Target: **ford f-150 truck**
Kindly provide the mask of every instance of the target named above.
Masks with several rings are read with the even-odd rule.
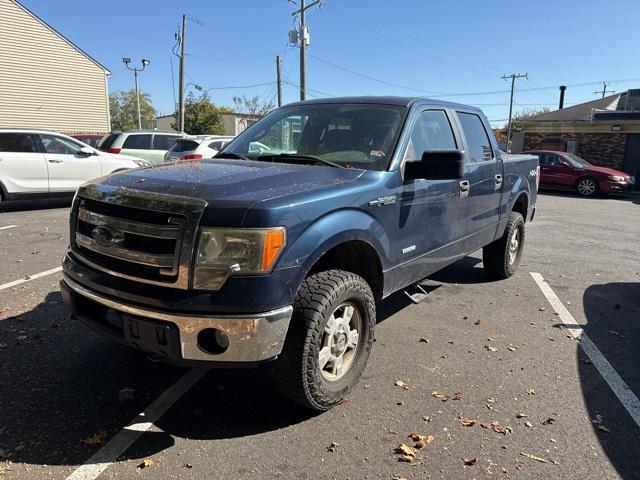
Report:
[[[100,332],[166,361],[224,366],[261,365],[280,392],[311,409],[326,410],[341,401],[359,380],[373,344],[377,304],[392,293],[411,286],[462,257],[482,248],[484,267],[493,278],[511,277],[520,263],[525,237],[525,223],[534,219],[539,161],[534,155],[503,159],[486,118],[478,108],[420,98],[382,97],[352,97],[297,102],[275,110],[229,143],[214,159],[169,164],[102,177],[79,188],[72,206],[70,247],[63,261],[62,293],[73,316]]]

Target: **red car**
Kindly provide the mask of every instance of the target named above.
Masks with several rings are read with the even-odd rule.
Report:
[[[72,137],[82,142],[95,148],[97,148],[97,145],[103,136],[104,135],[98,134],[75,134],[77,135],[72,135]]]
[[[606,193],[622,192],[632,190],[635,179],[627,174],[608,167],[593,166],[585,160],[571,153],[558,151],[537,150],[524,152],[539,156],[540,174],[540,188],[551,188],[575,190],[582,196],[593,196],[599,192]]]

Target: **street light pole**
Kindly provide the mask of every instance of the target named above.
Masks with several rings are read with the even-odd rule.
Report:
[[[150,62],[149,60],[145,59],[141,60],[142,65],[141,69],[136,67],[132,68],[128,65],[132,60],[128,57],[124,57],[123,61],[128,69],[134,72],[135,91],[137,108],[138,126],[139,129],[142,129],[141,114],[139,93],[138,82],[138,72],[142,72]]]

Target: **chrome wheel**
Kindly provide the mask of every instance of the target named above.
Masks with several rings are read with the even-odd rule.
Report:
[[[588,178],[580,180],[577,185],[577,189],[580,194],[584,196],[589,196],[595,193],[597,186],[595,180]]]
[[[520,231],[517,227],[513,232],[509,241],[509,265],[513,265],[517,257],[520,243]]]
[[[329,381],[335,381],[343,377],[350,368],[357,353],[359,336],[362,329],[362,323],[361,316],[356,306],[350,302],[344,302],[330,316],[323,333],[321,347],[318,353],[318,364],[323,378]]]

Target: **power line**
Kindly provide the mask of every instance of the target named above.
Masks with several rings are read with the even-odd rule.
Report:
[[[292,50],[294,47],[289,47],[282,50],[258,55],[239,57],[214,57],[196,54],[187,54],[187,56],[194,58],[215,61],[238,61],[251,60],[269,57],[273,57],[275,55],[280,55],[284,54],[288,50]]]

